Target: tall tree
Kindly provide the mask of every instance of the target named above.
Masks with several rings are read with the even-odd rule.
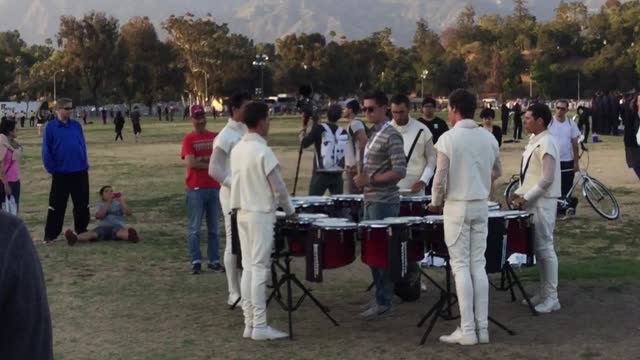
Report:
[[[78,74],[81,78],[85,87],[91,96],[90,100],[94,102],[100,102],[120,80],[114,77],[114,72],[119,72],[121,66],[117,49],[117,44],[119,33],[118,20],[101,12],[91,12],[80,19],[70,16],[62,16],[59,31],[57,35],[58,45],[62,47],[64,56],[69,60],[65,62],[70,66],[66,69],[70,74]]]

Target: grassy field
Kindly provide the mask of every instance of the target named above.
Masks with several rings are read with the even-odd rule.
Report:
[[[363,292],[371,277],[359,259],[348,267],[325,272],[325,283],[313,285],[315,295],[330,307],[340,326],[334,327],[307,301],[295,315],[296,341],[258,343],[241,339],[242,314],[226,308],[226,278],[219,274],[190,275],[186,244],[186,216],[184,190],[184,165],[179,156],[182,137],[192,129],[187,122],[166,123],[150,118],[143,121],[143,136],[140,143],[135,144],[128,122],[124,143],[114,143],[114,128],[96,123],[85,127],[91,165],[90,176],[93,202],[98,202],[98,187],[109,184],[128,198],[135,214],[130,223],[138,228],[143,240],[138,245],[108,242],[70,248],[63,240],[48,246],[41,243],[46,215],[50,178],[43,169],[40,158],[40,138],[34,129],[22,129],[18,135],[25,146],[25,156],[21,164],[23,181],[22,216],[36,240],[45,274],[53,320],[55,359],[346,359],[366,357],[370,359],[467,358],[636,358],[640,351],[640,292],[637,279],[640,275],[640,257],[638,211],[638,180],[625,165],[622,138],[605,137],[602,144],[592,145],[590,173],[614,189],[622,208],[622,219],[613,223],[599,218],[582,198],[576,219],[559,223],[556,241],[560,262],[562,311],[554,315],[534,318],[523,307],[510,303],[506,293],[491,292],[491,313],[505,321],[520,334],[512,338],[492,327],[492,345],[468,348],[448,347],[437,343],[436,336],[454,329],[455,322],[439,322],[426,347],[416,347],[421,331],[414,326],[420,315],[436,301],[437,292],[428,290],[417,303],[397,305],[396,317],[373,323],[365,323],[356,319],[358,305],[367,301],[370,295]],[[298,118],[275,118],[269,140],[280,159],[288,185],[292,187],[297,155]],[[505,174],[516,174],[524,143],[503,145],[502,156]],[[311,170],[312,153],[305,151],[298,193],[305,194]],[[273,304],[269,309],[270,322],[282,329],[286,329],[286,314]],[[534,269],[522,272],[529,289],[536,277]],[[220,118],[209,123],[209,129],[219,131],[227,120]],[[65,226],[72,226],[70,203]],[[440,271],[430,270],[437,279],[442,279]],[[296,259],[294,267],[301,270],[303,263]],[[506,175],[500,180],[502,188],[509,179]]]

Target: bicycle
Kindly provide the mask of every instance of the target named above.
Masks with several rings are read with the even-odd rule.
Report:
[[[580,161],[586,153],[586,167],[580,167],[573,185],[564,199],[558,199],[558,205],[559,209],[566,209],[568,215],[575,215],[575,208],[572,204],[572,196],[580,182],[582,185],[582,193],[590,205],[599,215],[608,220],[617,220],[620,216],[620,208],[618,203],[611,191],[600,181],[590,176],[587,171],[589,164],[589,152],[583,142],[580,142],[581,151],[579,155]],[[513,205],[509,203],[509,199],[514,192],[518,189],[520,182],[519,175],[513,175],[504,193],[506,202],[509,209],[514,210]]]

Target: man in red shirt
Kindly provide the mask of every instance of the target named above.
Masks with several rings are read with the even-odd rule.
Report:
[[[225,272],[225,268],[220,264],[219,243],[219,225],[220,211],[219,194],[220,184],[208,175],[209,163],[213,147],[213,141],[217,134],[206,129],[205,111],[202,105],[193,105],[190,110],[194,131],[185,136],[182,143],[181,157],[187,162],[186,179],[186,197],[188,216],[188,249],[191,260],[193,274],[199,274],[201,270],[200,231],[203,217],[206,213],[206,219],[208,232],[208,246],[207,250],[208,260],[208,268],[215,272]]]

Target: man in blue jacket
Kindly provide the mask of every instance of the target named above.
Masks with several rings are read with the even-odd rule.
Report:
[[[57,116],[47,123],[43,137],[42,150],[42,157],[45,169],[52,175],[52,183],[49,198],[49,205],[45,229],[44,242],[54,241],[60,235],[63,225],[67,202],[70,194],[73,204],[74,229],[77,234],[86,232],[90,217],[89,212],[89,183],[88,172],[89,166],[85,140],[82,128],[79,122],[70,118],[73,108],[71,99],[59,99],[57,103]]]

